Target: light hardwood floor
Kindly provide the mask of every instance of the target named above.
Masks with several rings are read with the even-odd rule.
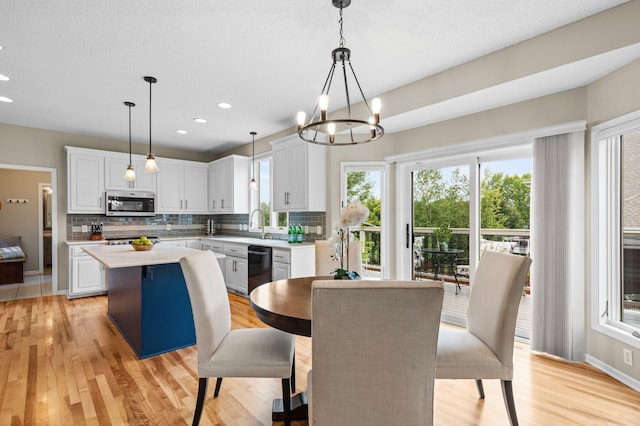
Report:
[[[0,425],[60,425],[85,424],[178,425],[191,423],[197,391],[196,347],[191,347],[139,361],[107,316],[107,300],[105,296],[68,300],[64,295],[0,302]],[[640,425],[640,394],[586,364],[569,364],[550,357],[530,353],[527,345],[518,343],[515,350],[514,394],[520,422],[524,425]],[[224,379],[218,399],[207,398],[201,425],[270,425],[271,400],[281,395],[280,381],[269,379]],[[486,400],[478,400],[474,381],[436,381],[435,425],[508,425],[499,384],[495,381],[485,381]],[[233,327],[264,327],[255,316],[246,299],[231,295]],[[296,344],[298,389],[306,388],[306,373],[310,367],[310,339],[297,336]]]

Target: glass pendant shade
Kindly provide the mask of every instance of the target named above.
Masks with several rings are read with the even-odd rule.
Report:
[[[155,173],[158,171],[158,167],[155,159],[153,155],[149,154],[146,161],[145,166],[145,171],[149,173]]]
[[[135,181],[136,177],[136,175],[134,169],[132,165],[129,165],[125,173],[124,178],[125,180],[130,182]]]
[[[252,191],[256,191],[257,189],[257,184],[254,178],[252,178],[249,185],[249,189]]]

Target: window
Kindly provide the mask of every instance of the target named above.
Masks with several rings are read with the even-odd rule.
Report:
[[[637,165],[640,160],[640,111],[594,127],[592,134],[592,165],[591,169],[592,185],[593,247],[591,252],[592,266],[593,293],[592,324],[597,329],[635,346],[640,346],[640,341],[631,334],[635,331],[640,331],[640,174]]]
[[[342,163],[341,184],[342,191],[341,198],[343,207],[356,201],[360,202],[368,208],[370,213],[362,226],[350,229],[354,238],[361,241],[362,249],[362,268],[363,276],[369,278],[381,278],[385,276],[385,225],[385,196],[384,192],[385,174],[385,168],[383,164],[377,163]]]
[[[265,221],[265,228],[267,232],[274,233],[286,232],[288,225],[288,213],[284,212],[274,212],[271,194],[272,193],[273,171],[271,154],[256,158],[253,172],[255,177],[258,188],[258,191],[252,191],[250,195],[251,199],[250,206],[251,213],[256,209],[260,209],[264,213]],[[258,218],[254,218],[250,226],[251,230],[258,230],[260,225]]]

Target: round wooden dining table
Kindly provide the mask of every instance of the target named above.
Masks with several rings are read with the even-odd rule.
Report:
[[[315,276],[311,277],[291,278],[269,282],[256,287],[250,294],[250,303],[258,318],[263,322],[268,325],[286,332],[311,338],[312,311],[311,298],[312,282],[318,280],[329,280],[334,278],[330,276]],[[308,416],[308,400],[306,390],[291,397],[291,420],[306,420]],[[273,401],[272,412],[272,421],[284,421],[282,399],[277,399]]]
[[[250,294],[250,303],[258,318],[267,325],[297,335],[311,337],[311,317],[312,313],[311,300],[311,289],[313,281],[320,280],[332,280],[332,276],[315,276],[307,277],[283,279],[263,284],[254,289]]]

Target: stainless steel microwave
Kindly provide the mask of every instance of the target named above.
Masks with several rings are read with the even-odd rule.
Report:
[[[156,194],[152,192],[126,191],[106,191],[106,216],[155,216],[155,202]]]

